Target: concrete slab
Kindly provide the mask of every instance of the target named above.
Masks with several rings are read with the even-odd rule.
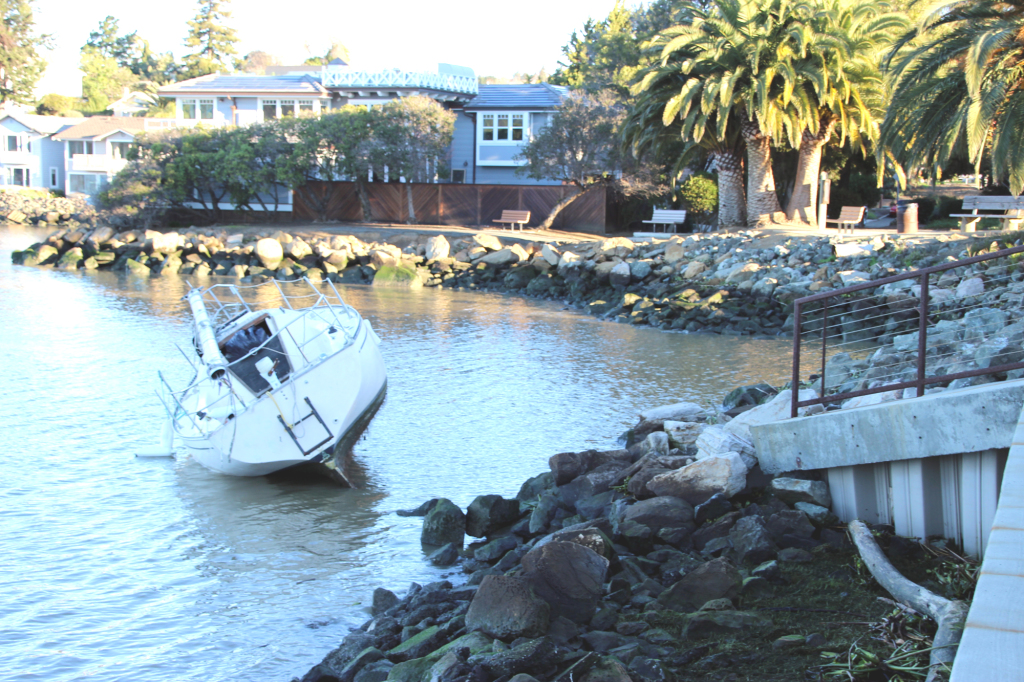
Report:
[[[850,466],[1009,448],[1024,399],[1024,380],[1015,380],[932,394],[919,398],[893,401],[755,426],[751,430],[762,470],[771,473]]]
[[[1024,668],[1024,601],[1019,596],[1024,593],[1024,410],[1017,421],[1003,476],[998,505],[983,560],[979,578],[951,675],[951,682],[973,682],[980,679],[989,682],[1014,682],[1021,679]]]

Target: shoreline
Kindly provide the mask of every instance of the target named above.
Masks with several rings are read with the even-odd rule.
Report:
[[[885,658],[897,648],[869,639],[872,629],[902,618],[900,627],[922,636],[911,659],[927,660],[930,625],[894,605],[857,562],[855,549],[828,510],[828,486],[809,471],[796,478],[767,479],[736,453],[707,454],[711,432],[739,426],[789,400],[786,391],[755,404],[750,388],[730,400],[746,402],[743,420],[714,415],[692,402],[646,410],[633,432],[637,442],[626,449],[553,454],[547,471],[524,481],[516,498],[480,494],[465,510],[440,497],[399,515],[424,517],[421,539],[432,564],[460,569],[466,579],[413,585],[401,596],[383,586],[374,591],[369,618],[296,682],[415,682],[467,680],[490,682],[729,680],[790,681],[849,662],[845,654],[855,642]],[[939,591],[936,576],[949,571],[942,543],[928,546],[893,536],[891,527],[877,526],[876,530],[892,561],[910,578]]]
[[[415,288],[440,286],[460,290],[487,290],[556,301],[599,318],[669,330],[773,337],[792,333],[792,302],[800,297],[943,262],[1004,236],[982,234],[969,239],[954,233],[906,241],[887,235],[847,241],[811,233],[799,237],[775,231],[678,235],[637,243],[622,237],[576,241],[559,240],[560,234],[495,234],[495,230],[451,238],[417,228],[386,236],[372,230],[337,235],[323,230],[298,235],[271,228],[251,228],[230,234],[223,230],[184,230],[167,232],[70,227],[56,230],[43,241],[11,256],[15,264],[72,269],[110,269],[142,277],[187,274],[199,277],[226,277],[245,282],[307,277],[314,281]]]

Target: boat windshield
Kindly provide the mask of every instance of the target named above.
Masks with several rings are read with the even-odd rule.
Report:
[[[291,373],[291,365],[281,342],[280,336],[273,337],[265,316],[255,323],[235,333],[221,344],[222,353],[230,365],[231,372],[249,388],[255,395],[259,395],[271,387],[255,366],[264,357],[270,357],[276,364],[275,372],[279,380],[284,382]],[[260,349],[248,357],[245,357],[256,348]]]

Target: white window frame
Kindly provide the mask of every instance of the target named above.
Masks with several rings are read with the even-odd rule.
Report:
[[[264,121],[273,119],[267,119],[265,109],[266,106],[273,105],[275,109],[275,114],[274,119],[279,119],[281,118],[280,109],[280,103],[278,99],[261,99],[258,100],[258,108],[260,115]]]
[[[112,158],[123,159],[127,159],[126,153],[132,142],[121,140],[116,140],[114,141],[108,141],[107,143],[109,150],[109,156]],[[125,145],[125,152],[123,155],[119,150],[121,145]]]
[[[16,133],[7,135],[4,141],[4,151],[7,152],[18,153],[27,151],[31,153],[31,145],[27,136],[23,133]],[[10,149],[10,143],[13,138],[15,141],[15,149]]]
[[[105,174],[97,173],[70,173],[68,179],[68,188],[70,193],[81,193],[93,196],[103,190],[108,182],[108,178]],[[76,190],[72,187],[75,178],[80,177],[84,178],[94,178],[96,181],[88,183],[96,186],[93,191]]]
[[[31,187],[31,173],[28,167],[9,167],[7,170],[7,176],[6,178],[8,186]],[[21,171],[22,177],[22,182],[17,184],[14,180],[17,171]]]
[[[526,145],[530,140],[530,111],[490,111],[479,113],[478,142],[482,144],[493,145]],[[517,130],[521,135],[521,139],[513,139]],[[491,134],[491,139],[487,139],[487,134]],[[504,132],[505,138],[501,137]]]
[[[204,121],[210,121],[214,120],[216,111],[214,98],[201,98],[193,97],[180,100],[181,118],[185,120]],[[209,106],[209,116],[203,116],[203,110],[204,106]],[[190,117],[185,110],[187,106],[192,107],[192,114]]]
[[[49,167],[50,183],[51,187],[56,188],[60,185],[58,184],[59,178],[59,173],[57,167]]]
[[[77,154],[93,155],[95,147],[93,140],[68,140],[68,158],[70,158]],[[83,150],[80,152],[75,152],[73,148],[74,144],[81,144]]]

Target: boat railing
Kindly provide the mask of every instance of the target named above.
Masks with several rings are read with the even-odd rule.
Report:
[[[253,306],[242,295],[242,291],[254,291],[261,288],[273,287],[281,299],[272,306],[261,306],[254,309],[265,309],[269,307],[286,307],[291,310],[330,309],[340,324],[335,308],[341,308],[349,314],[355,311],[345,301],[333,282],[325,281],[324,285],[329,288],[329,292],[325,293],[306,277],[301,280],[308,288],[308,292],[286,293],[277,280],[247,286],[234,284],[215,284],[203,291],[203,299],[215,328],[220,329],[238,317],[254,310]],[[315,299],[312,305],[302,305],[298,307],[292,304],[311,298]],[[222,296],[225,291],[229,296]]]
[[[332,283],[328,282],[337,303],[314,286],[308,279],[304,279],[313,293],[286,295],[275,279],[274,284],[289,309],[305,311],[319,315],[326,312],[330,317],[326,319],[320,318],[325,325],[318,333],[300,343],[296,340],[291,327],[300,323],[306,325],[308,314],[296,317],[282,325],[260,345],[226,365],[229,369],[253,356],[279,336],[287,334],[291,341],[308,362],[303,350],[308,344],[333,331],[341,332],[345,339],[343,348],[353,343],[358,332],[358,328],[350,332],[339,316],[339,307],[346,318],[358,317],[357,311],[346,303]],[[167,397],[159,396],[179,433],[177,417],[184,414],[199,433],[205,435],[207,432],[195,417],[215,407],[219,403],[236,399],[244,406],[245,401],[235,393],[229,379],[216,379],[203,375],[195,365],[189,360],[198,375],[185,389],[175,390],[160,372],[159,376]],[[217,284],[204,291],[204,303],[212,303],[210,317],[216,327],[221,328],[241,315],[254,310],[241,295],[239,289],[252,289],[262,285],[251,287],[241,287],[231,284]],[[192,410],[184,407],[180,398],[190,391],[195,390],[202,384],[210,381],[227,381],[227,392],[200,410]],[[218,297],[215,288],[220,288],[229,292],[238,300],[225,301]],[[308,298],[316,298],[312,305],[295,308],[291,303]],[[302,373],[298,372],[288,378],[292,380]]]

